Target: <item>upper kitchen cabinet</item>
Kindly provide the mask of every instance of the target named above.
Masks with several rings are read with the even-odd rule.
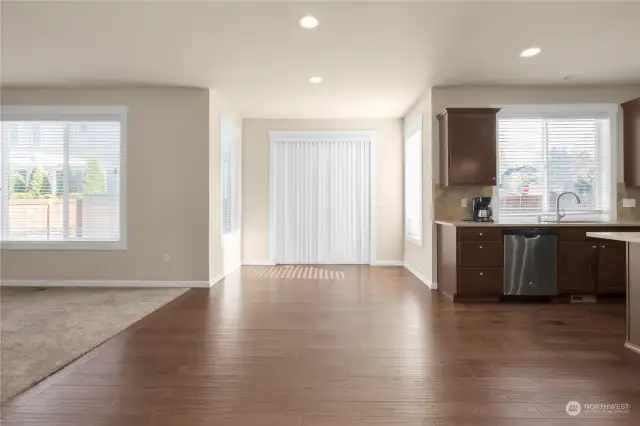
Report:
[[[496,185],[496,145],[497,131],[496,118],[499,109],[487,108],[445,108],[437,117],[439,121],[440,145],[440,178],[443,186],[491,186]]]
[[[640,98],[622,104],[623,112],[623,140],[624,162],[624,181],[627,186],[640,186]]]

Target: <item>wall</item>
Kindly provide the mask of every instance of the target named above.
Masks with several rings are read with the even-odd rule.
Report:
[[[127,193],[128,247],[126,251],[15,250],[2,250],[2,280],[130,280],[209,281],[208,234],[204,231],[209,225],[208,177],[209,125],[209,93],[207,89],[154,87],[138,88],[21,89],[2,89],[2,102],[9,105],[124,105],[129,107],[127,126]],[[163,263],[163,254],[171,254],[170,263]]]
[[[241,181],[237,186],[238,208],[238,228],[231,234],[221,237],[220,214],[221,210],[219,185],[220,181],[220,115],[224,116],[237,130],[239,143],[241,143],[242,120],[236,114],[221,98],[215,91],[210,90],[209,95],[209,221],[209,279],[213,284],[240,266],[241,256],[242,230],[241,223],[242,200]],[[241,177],[242,157],[242,145],[237,147],[238,176]]]
[[[404,241],[404,265],[423,281],[435,289],[436,281],[433,277],[435,245],[434,228],[433,220],[434,216],[433,189],[433,151],[431,147],[432,128],[432,96],[430,87],[423,94],[417,104],[405,119],[405,126],[409,126],[417,120],[422,119],[423,157],[423,235],[422,247],[410,241]]]
[[[402,121],[397,119],[355,120],[287,120],[245,119],[243,123],[243,221],[242,256],[243,262],[269,262],[269,152],[270,144],[268,132],[272,130],[284,131],[289,130],[308,131],[321,130],[356,130],[377,132],[377,167],[376,192],[378,205],[376,209],[377,223],[375,230],[377,261],[403,261],[403,162]]]
[[[432,106],[434,114],[432,114],[432,131],[434,158],[438,158],[438,142],[439,138],[436,114],[446,107],[479,107],[524,104],[614,103],[618,104],[640,96],[640,86],[552,86],[548,87],[534,86],[467,87],[466,86],[433,88]],[[470,214],[468,209],[462,208],[460,202],[463,197],[469,198],[478,195],[491,195],[491,187],[460,187],[444,188],[439,186],[439,171],[437,162],[433,162],[436,184],[434,201],[436,213],[436,219],[457,219],[468,218]],[[622,194],[629,193],[629,195],[637,194],[637,190],[633,188],[624,188],[624,185],[618,185],[619,210],[619,219],[628,219],[640,216],[640,210],[634,209],[621,209],[621,203]],[[618,175],[618,181],[622,182],[623,170],[621,138],[619,142]],[[622,136],[621,119],[619,125],[619,136]]]

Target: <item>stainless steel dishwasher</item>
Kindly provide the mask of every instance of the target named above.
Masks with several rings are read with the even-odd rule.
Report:
[[[552,296],[558,294],[557,273],[557,264],[558,240],[556,231],[552,229],[523,228],[525,229],[508,229],[504,231],[504,296]]]

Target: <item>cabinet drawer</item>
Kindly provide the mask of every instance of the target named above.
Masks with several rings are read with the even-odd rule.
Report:
[[[503,236],[501,228],[495,228],[465,227],[459,227],[458,230],[458,241],[502,241]]]
[[[500,267],[503,263],[503,242],[460,242],[458,255],[459,257],[459,267]]]
[[[460,268],[459,273],[458,290],[457,294],[461,296],[499,296],[503,294],[503,268]]]

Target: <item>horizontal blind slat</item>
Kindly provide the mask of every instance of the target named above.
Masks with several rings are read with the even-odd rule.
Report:
[[[502,215],[527,213],[542,214],[554,211],[557,197],[561,192],[570,191],[578,193],[582,200],[582,204],[575,204],[571,198],[561,200],[561,206],[567,211],[584,211],[609,210],[609,199],[606,189],[608,141],[600,136],[599,129],[603,119],[587,118],[554,118],[510,117],[498,118],[499,186],[499,208]]]
[[[119,241],[121,234],[120,218],[121,166],[121,139],[122,131],[120,121],[92,121],[88,120],[62,121],[40,121],[32,119],[23,121],[2,121],[2,180],[9,189],[3,193],[1,210],[3,239],[7,241]]]

